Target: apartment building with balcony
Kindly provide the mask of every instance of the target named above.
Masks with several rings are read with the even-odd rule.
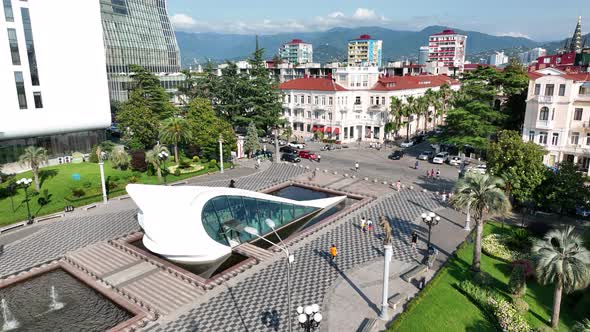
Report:
[[[307,77],[284,82],[280,87],[284,95],[283,108],[283,116],[290,124],[298,140],[311,139],[316,131],[322,132],[325,137],[348,143],[360,141],[381,142],[385,139],[407,134],[405,126],[396,133],[385,133],[385,124],[393,120],[390,114],[390,102],[392,95],[404,100],[409,96],[421,96],[429,89],[437,90],[446,82],[455,90],[459,90],[459,83],[446,76],[410,76],[380,77],[377,68],[349,67],[336,69],[335,77],[317,78]],[[424,128],[424,121],[427,121],[427,128],[432,129],[433,124],[432,117],[434,110],[430,110],[431,114],[429,121],[422,117],[419,123],[416,115],[404,120],[409,122],[411,136]]]
[[[524,141],[532,141],[544,147],[548,151],[544,158],[544,164],[551,166],[565,160],[573,162],[582,170],[590,174],[590,73],[568,73],[552,68],[546,68],[528,74],[530,78],[525,119],[522,136]]]
[[[449,28],[440,32],[429,36],[429,52],[428,61],[434,62],[432,61],[443,62],[445,67],[453,68],[459,72],[462,72],[465,62],[467,36],[457,33]]]
[[[304,64],[313,62],[313,48],[312,44],[303,42],[301,39],[293,39],[293,40],[284,44],[279,48],[278,53],[281,59],[286,61],[292,64]]]
[[[349,40],[348,45],[348,65],[353,67],[362,66],[374,66],[381,67],[382,63],[382,40],[372,39],[370,35],[364,34],[357,39]]]

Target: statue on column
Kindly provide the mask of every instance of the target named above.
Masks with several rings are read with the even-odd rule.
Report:
[[[380,219],[380,225],[383,229],[385,234],[383,245],[391,245],[392,243],[392,229],[390,225],[389,220],[386,216],[381,216]]]

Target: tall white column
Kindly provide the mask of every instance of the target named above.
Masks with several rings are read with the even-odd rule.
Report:
[[[383,285],[382,300],[382,309],[380,315],[381,320],[389,320],[388,309],[388,292],[389,270],[390,263],[393,253],[392,244],[387,244],[389,245],[384,245],[385,254],[384,259]]]
[[[106,204],[108,200],[107,196],[105,180],[104,171],[104,163],[101,159],[99,162],[99,166],[101,179],[102,190],[103,198],[103,203]]]
[[[466,216],[466,220],[464,230],[468,231],[472,230],[470,228],[470,218],[471,220],[470,211],[470,203],[468,203],[467,207]]]

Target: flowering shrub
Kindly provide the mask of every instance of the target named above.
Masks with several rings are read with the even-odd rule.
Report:
[[[506,300],[490,297],[487,301],[493,309],[498,323],[503,331],[510,332],[518,332],[531,331],[531,328],[521,314],[519,314],[515,308],[508,302]]]
[[[498,258],[506,261],[510,261],[524,259],[528,258],[528,255],[524,253],[515,250],[511,250],[507,245],[507,241],[509,241],[510,236],[502,234],[491,234],[484,237],[482,241],[482,250],[486,255]]]
[[[534,266],[530,260],[522,259],[520,260],[513,261],[512,264],[514,268],[516,265],[522,265],[526,279],[530,279],[534,278],[535,274],[535,270]]]

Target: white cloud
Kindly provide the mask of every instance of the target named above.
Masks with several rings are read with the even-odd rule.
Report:
[[[532,38],[528,35],[520,32],[505,32],[501,33],[497,33],[498,36],[504,36],[515,37],[519,37],[531,39]]]
[[[176,14],[171,16],[171,22],[177,30],[196,32],[213,32],[226,33],[249,34],[253,33],[268,34],[272,34],[282,32],[302,32],[324,30],[336,27],[381,26],[387,25],[391,21],[384,16],[377,14],[374,10],[366,8],[357,8],[352,15],[348,15],[342,12],[338,11],[330,13],[324,16],[319,16],[305,20],[300,20],[290,19],[281,21],[269,19],[264,19],[257,21],[213,21],[199,20],[182,13]]]

